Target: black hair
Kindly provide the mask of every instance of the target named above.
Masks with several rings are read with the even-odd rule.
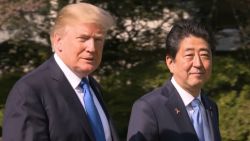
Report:
[[[192,35],[196,37],[199,37],[205,40],[208,44],[212,52],[213,51],[215,50],[215,43],[212,34],[206,25],[200,22],[198,22],[191,20],[181,20],[174,25],[168,34],[166,40],[166,55],[167,55],[174,59],[179,49],[179,45],[180,43],[184,38],[189,36]]]

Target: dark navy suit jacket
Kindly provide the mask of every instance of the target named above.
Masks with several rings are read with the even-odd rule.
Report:
[[[87,119],[86,114],[75,92],[54,59],[54,57],[52,57],[36,69],[19,80],[12,89],[7,99],[4,116],[3,129],[3,140],[6,141],[95,141],[94,137]],[[118,137],[111,120],[102,100],[100,88],[96,81],[91,77],[89,76],[90,84],[96,95],[105,113],[111,129],[111,134],[113,141],[118,141]]]
[[[169,79],[163,86],[147,94],[136,101],[133,106],[128,129],[127,141],[198,141],[198,138],[192,124],[187,112],[186,108],[182,100],[177,91]],[[209,124],[211,128],[212,137],[212,141],[220,141],[221,139],[219,130],[218,117],[218,110],[216,104],[210,100],[202,94],[201,97],[208,119]]]

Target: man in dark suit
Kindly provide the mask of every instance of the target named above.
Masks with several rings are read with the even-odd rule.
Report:
[[[101,61],[105,35],[108,29],[113,25],[114,21],[111,15],[104,10],[93,5],[84,3],[66,5],[59,13],[50,34],[53,51],[55,52],[53,56],[35,70],[20,79],[13,87],[8,97],[5,108],[3,127],[3,140],[6,141],[118,141],[118,137],[115,130],[112,122],[103,102],[99,84],[90,75],[99,65]],[[86,100],[86,97],[90,98]]]
[[[166,64],[171,72],[172,76],[163,86],[143,96],[134,103],[130,119],[127,138],[128,141],[219,141],[221,140],[218,121],[218,110],[216,104],[206,97],[201,88],[205,82],[209,79],[212,68],[212,51],[214,48],[212,37],[206,28],[202,24],[194,22],[190,20],[184,20],[175,24],[169,33],[166,40]]]

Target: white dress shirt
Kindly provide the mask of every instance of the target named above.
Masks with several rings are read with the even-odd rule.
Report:
[[[84,95],[79,85],[81,81],[82,78],[80,78],[70,70],[70,68],[61,60],[59,56],[55,53],[54,56],[56,62],[59,66],[60,68],[63,72],[70,84],[75,91],[84,109],[85,109],[84,99],[83,97]],[[93,94],[93,99],[98,112],[100,116],[101,120],[104,130],[106,141],[112,141],[111,134],[110,130],[109,123],[105,114],[92,88],[90,88],[91,92],[92,96]]]

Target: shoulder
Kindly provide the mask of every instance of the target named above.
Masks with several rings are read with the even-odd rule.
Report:
[[[16,84],[25,83],[29,83],[33,84],[36,83],[41,82],[42,79],[46,78],[46,77],[49,73],[49,61],[47,60],[35,69],[25,75],[18,80]]]
[[[10,94],[13,93],[17,93],[28,94],[33,92],[34,91],[39,91],[43,85],[47,85],[49,83],[49,79],[48,79],[50,75],[50,67],[51,59],[49,59],[32,71],[23,76],[18,80],[17,81],[12,88]]]
[[[162,86],[155,89],[148,93],[147,93],[135,101],[134,105],[138,105],[139,103],[142,104],[150,106],[154,108],[158,108],[158,106],[167,102],[168,102],[172,95],[174,95],[174,91],[173,93],[174,87],[173,89],[171,82],[169,81],[165,81],[167,82],[162,85]]]

